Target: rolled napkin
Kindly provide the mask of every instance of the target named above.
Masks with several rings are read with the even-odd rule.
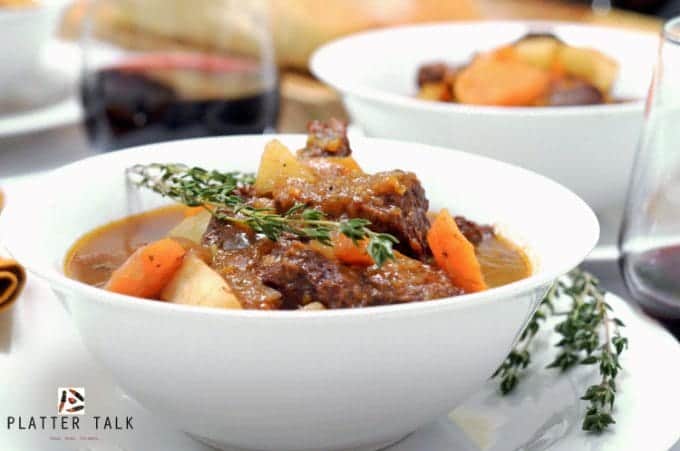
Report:
[[[21,292],[25,284],[26,279],[25,270],[19,263],[14,260],[0,257],[0,312],[10,307],[17,298]]]
[[[0,256],[0,312],[10,307],[20,294],[25,284],[26,276],[24,268],[17,261]],[[0,188],[0,213],[4,204],[4,194]],[[0,246],[0,255],[2,252],[2,246]]]

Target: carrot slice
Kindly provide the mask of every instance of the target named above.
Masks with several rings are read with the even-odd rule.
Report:
[[[105,288],[110,291],[128,295],[146,298],[158,298],[162,290],[171,279],[182,263],[186,250],[182,245],[173,239],[166,238],[146,245],[138,249],[117,269],[113,273]]]
[[[433,222],[427,234],[427,240],[438,266],[446,271],[453,283],[467,292],[476,292],[486,290],[487,286],[484,280],[479,262],[476,256],[474,247],[465,237],[459,229],[455,221],[446,209],[442,209]]]
[[[467,104],[509,106],[516,106],[531,105],[544,95],[549,88],[550,76],[547,72],[532,66],[526,63],[505,58],[499,59],[486,56],[476,59],[458,75],[455,85],[455,97],[459,102]]]
[[[335,257],[340,261],[348,264],[369,266],[374,263],[372,257],[368,254],[366,249],[369,241],[366,239],[358,241],[356,244],[349,238],[342,234],[338,233],[332,237],[332,244]]]
[[[556,58],[551,64],[549,68],[549,73],[550,79],[553,83],[562,79],[566,76],[566,72],[564,67],[562,63]]]

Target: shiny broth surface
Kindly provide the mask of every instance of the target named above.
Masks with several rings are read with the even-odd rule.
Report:
[[[115,221],[95,229],[81,237],[73,246],[69,252],[65,261],[65,272],[67,276],[90,285],[101,286],[110,278],[112,272],[122,264],[138,247],[163,237],[178,223],[183,219],[186,207],[178,205],[163,207]]]

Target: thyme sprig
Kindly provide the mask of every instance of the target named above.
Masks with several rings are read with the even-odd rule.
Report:
[[[234,193],[237,188],[253,184],[255,179],[252,173],[210,171],[197,167],[191,167],[181,164],[168,164],[152,163],[147,165],[138,164],[127,169],[127,177],[137,186],[147,188],[171,199],[189,206],[207,206],[218,207],[239,205],[243,202],[242,198]]]
[[[628,340],[620,334],[620,328],[625,327],[622,321],[611,315],[611,308],[605,300],[605,292],[600,288],[598,280],[589,273],[576,269],[555,283],[542,302],[520,338],[518,343],[492,377],[501,377],[500,389],[503,394],[509,394],[517,385],[522,371],[526,369],[531,361],[530,344],[549,315],[557,315],[565,317],[554,327],[560,338],[556,346],[560,351],[547,368],[556,368],[563,372],[577,365],[598,365],[600,377],[599,383],[589,386],[581,399],[589,401],[582,424],[582,430],[599,433],[606,429],[615,422],[612,414],[616,396],[616,378],[621,368],[619,357],[628,345]],[[554,307],[555,303],[563,295],[571,300],[570,308],[563,312],[555,312]]]
[[[326,245],[331,245],[331,234],[336,231],[350,238],[355,244],[364,239],[368,240],[366,251],[372,258],[376,265],[380,266],[389,259],[394,259],[393,246],[399,242],[393,235],[375,232],[370,229],[371,221],[360,218],[353,218],[336,221],[329,220],[322,211],[298,203],[282,214],[271,208],[258,208],[246,202],[236,191],[240,188],[254,183],[254,175],[245,173],[210,171],[197,167],[190,167],[180,164],[164,164],[154,163],[146,165],[136,165],[128,168],[127,173],[129,178],[135,185],[146,188],[189,206],[204,206],[220,220],[244,224],[275,242],[285,233],[290,233],[300,238],[317,240]]]
[[[550,289],[539,305],[536,311],[520,336],[517,344],[508,355],[505,360],[491,377],[501,377],[500,389],[503,395],[510,393],[516,386],[519,381],[520,372],[525,369],[531,362],[530,346],[539,331],[542,324],[554,310],[554,301],[558,295],[559,283],[555,283]]]

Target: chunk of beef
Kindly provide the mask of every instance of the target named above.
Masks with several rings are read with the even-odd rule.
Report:
[[[420,66],[417,73],[417,86],[421,87],[427,83],[434,83],[443,81],[448,67],[446,63],[440,62],[425,64]]]
[[[296,308],[315,301],[320,302],[329,308],[360,306],[368,305],[369,300],[363,290],[361,274],[358,267],[343,265],[313,250],[307,245],[299,241],[278,241],[271,254],[265,256],[258,268],[263,282],[267,285],[282,293],[284,299],[283,308]]]
[[[460,231],[473,245],[477,246],[484,238],[493,234],[493,227],[486,225],[480,225],[461,216],[456,216],[455,221]]]
[[[266,239],[259,238],[249,229],[213,218],[210,223],[203,237],[203,244],[214,248],[212,265],[225,279],[239,299],[245,309],[263,309],[268,310],[280,308],[282,301],[281,293],[265,285],[260,278],[256,270],[262,257],[272,251],[273,243]]]
[[[285,300],[280,292],[264,283],[258,271],[262,259],[271,250],[272,242],[262,238],[258,243],[247,248],[234,250],[224,250],[216,252],[213,261],[213,265],[224,278],[237,296],[244,308],[249,309],[272,310],[281,309]]]
[[[213,247],[217,250],[229,250],[242,249],[251,245],[255,240],[255,234],[251,229],[246,226],[237,225],[212,217],[204,234],[202,240],[203,246]]]
[[[346,124],[339,120],[332,118],[325,122],[315,120],[309,123],[308,128],[308,136],[305,148],[298,151],[299,158],[306,158],[330,156],[341,157],[352,155],[347,135]]]
[[[379,268],[375,266],[365,267],[346,265],[313,249],[308,245],[299,241],[289,240],[282,240],[274,244],[272,252],[263,258],[257,270],[263,282],[283,294],[283,308],[295,308],[314,302],[320,302],[328,308],[342,308],[389,304],[441,298],[461,294],[462,290],[455,286],[442,270],[399,254],[396,261],[389,261]]]
[[[295,309],[315,301],[320,302],[328,308],[358,307],[434,299],[462,294],[462,290],[455,286],[441,269],[398,253],[395,261],[387,261],[379,268],[375,266],[366,267],[342,264],[329,253],[321,252],[310,244],[285,236],[276,242],[244,232],[240,227],[222,221],[212,220],[203,241],[215,247],[212,265],[227,281],[246,309]]]
[[[453,284],[447,274],[438,267],[396,253],[396,259],[385,262],[381,267],[373,266],[365,268],[364,273],[365,288],[370,294],[372,305],[407,302],[443,298],[463,294],[463,290]]]
[[[452,87],[455,81],[456,77],[462,68],[454,66],[441,62],[436,62],[434,63],[425,64],[419,67],[417,75],[417,86],[421,88],[426,85],[430,84],[445,83],[450,88]]]
[[[605,102],[603,94],[594,86],[582,80],[570,79],[564,79],[552,84],[547,101],[548,105],[553,106],[564,106],[587,105],[601,104]]]
[[[369,175],[361,175],[354,177],[329,177],[312,183],[297,179],[292,180],[286,185],[272,194],[278,211],[286,211],[294,205],[300,203],[320,209],[331,218],[364,218],[371,221],[371,230],[392,234],[400,240],[398,249],[409,255],[422,256],[428,253],[426,236],[429,225],[427,214],[429,204],[423,188],[415,174],[397,170]]]

